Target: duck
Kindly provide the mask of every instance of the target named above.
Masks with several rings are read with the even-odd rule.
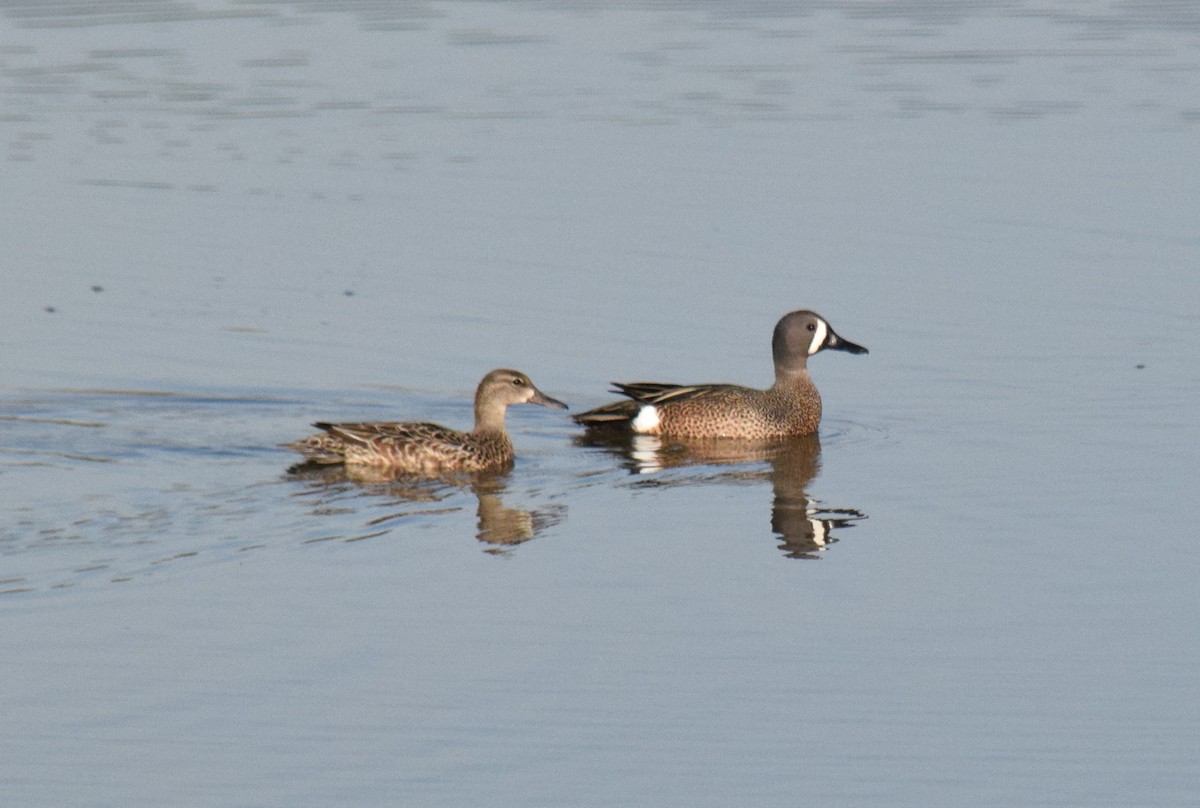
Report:
[[[808,359],[823,350],[838,350],[853,354],[868,354],[868,348],[839,336],[824,317],[811,310],[795,310],[784,315],[776,324],[772,339],[775,381],[768,389],[756,389],[733,384],[680,384],[653,382],[614,382],[612,391],[626,398],[574,415],[574,421],[590,430],[621,429],[632,433],[694,439],[723,438],[755,440],[776,439],[817,433],[822,415],[821,396],[808,371]]]
[[[307,464],[339,464],[385,468],[392,471],[422,475],[437,475],[449,472],[476,472],[504,470],[512,465],[515,455],[513,445],[505,427],[506,410],[510,405],[529,403],[555,409],[568,409],[566,404],[541,392],[524,372],[500,367],[487,373],[479,383],[474,397],[474,427],[469,431],[460,431],[434,423],[420,422],[314,423],[321,432],[282,446],[304,456]]]

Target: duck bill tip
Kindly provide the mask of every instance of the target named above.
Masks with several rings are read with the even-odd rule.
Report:
[[[833,335],[827,343],[825,347],[831,349],[838,350],[857,355],[870,353],[866,347],[837,336]]]
[[[549,408],[566,410],[569,409],[567,404],[557,399],[548,396],[540,392],[529,402]]]

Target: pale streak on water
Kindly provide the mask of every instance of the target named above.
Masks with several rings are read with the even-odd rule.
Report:
[[[1189,513],[1198,463],[1200,17],[1188,4],[1089,2],[665,4],[198,2],[0,4],[0,100],[4,265],[0,312],[0,608],[9,650],[0,666],[0,798],[12,805],[1143,805],[1193,805],[1198,774],[1196,543]],[[465,426],[474,384],[491,366],[516,365],[576,410],[602,401],[608,379],[768,383],[770,329],[782,312],[811,306],[871,355],[820,354],[811,364],[827,404],[820,445],[765,449],[589,444],[561,413],[522,407],[509,414],[520,462],[508,476],[444,482],[288,476],[292,456],[276,448],[321,418],[415,418]]]

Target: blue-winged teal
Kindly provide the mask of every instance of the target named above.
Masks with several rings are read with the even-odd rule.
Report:
[[[567,405],[540,392],[525,373],[509,369],[496,369],[487,374],[477,388],[474,404],[475,426],[470,432],[458,431],[432,423],[410,422],[371,423],[315,423],[323,432],[284,446],[304,455],[309,462],[321,464],[340,463],[374,466],[418,474],[434,474],[459,471],[470,472],[501,469],[512,463],[514,455],[512,443],[505,429],[505,412],[510,404],[531,403],[565,410]]]
[[[821,399],[807,369],[807,358],[824,349],[835,349],[857,354],[868,353],[866,348],[839,337],[822,317],[812,311],[802,310],[786,314],[775,327],[772,344],[775,370],[775,383],[765,391],[729,384],[680,385],[652,382],[614,383],[615,391],[629,397],[574,416],[577,422],[589,428],[616,426],[630,429],[636,433],[693,438],[765,439],[816,433],[821,417]]]

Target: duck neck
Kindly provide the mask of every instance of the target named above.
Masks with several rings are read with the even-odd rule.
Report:
[[[484,402],[477,396],[474,407],[475,422],[473,431],[477,433],[494,432],[505,433],[505,423],[506,405],[496,402]]]
[[[802,361],[798,366],[788,366],[776,363],[774,388],[785,388],[811,385],[811,378],[807,369],[806,363]]]

